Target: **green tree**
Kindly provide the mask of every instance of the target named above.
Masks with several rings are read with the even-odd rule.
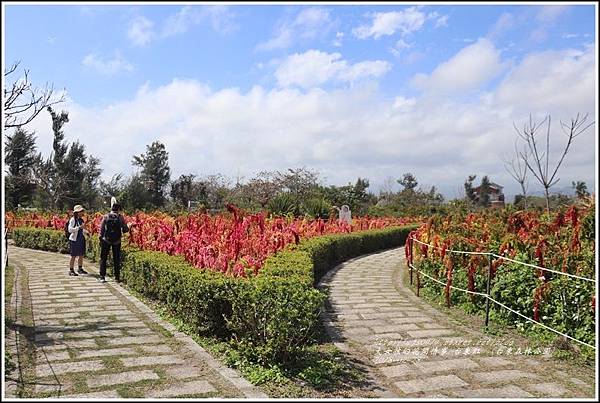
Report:
[[[225,205],[225,202],[231,193],[231,190],[229,186],[229,182],[227,178],[220,174],[206,176],[200,181],[206,191],[206,208],[214,211],[223,209]]]
[[[466,200],[468,201],[472,204],[477,204],[477,202],[478,198],[473,186],[473,182],[476,178],[476,175],[469,175],[467,180],[466,180],[464,184]]]
[[[583,181],[572,181],[572,186],[576,193],[578,199],[579,198],[584,198],[589,196],[590,194],[587,189],[587,184]]]
[[[68,169],[65,162],[68,149],[68,145],[64,143],[64,133],[62,129],[65,124],[69,121],[68,114],[65,110],[58,114],[48,105],[47,109],[51,116],[52,121],[53,141],[52,151],[49,157],[44,160],[41,154],[39,154],[34,169],[39,191],[38,198],[38,202],[43,208],[62,209],[66,204],[65,196],[67,192],[67,185]]]
[[[122,197],[125,190],[126,184],[123,178],[123,173],[119,173],[112,176],[108,182],[101,180],[99,182],[99,191],[102,202],[103,207],[106,208],[110,206],[111,197],[116,197],[117,201],[119,201],[122,205]]]
[[[141,167],[140,179],[149,193],[151,202],[154,207],[163,207],[166,201],[165,190],[170,180],[170,169],[168,163],[168,153],[162,143],[156,141],[149,145],[148,144],[146,153],[133,157],[133,164],[137,166]]]
[[[274,182],[280,187],[282,191],[286,191],[297,198],[297,202],[301,202],[313,196],[317,190],[319,185],[319,172],[304,167],[294,169],[288,169],[283,172],[278,171],[274,175]]]
[[[248,202],[253,205],[258,205],[261,209],[265,209],[268,203],[282,191],[282,184],[277,179],[277,172],[260,171],[257,175],[242,186],[242,191]]]
[[[398,179],[397,182],[406,190],[414,190],[418,184],[418,183],[415,176],[411,173],[404,173],[402,179]]]
[[[153,203],[152,196],[143,180],[141,175],[137,174],[131,177],[124,183],[123,188],[120,194],[120,198],[116,198],[126,211],[149,210],[156,207]]]
[[[5,143],[5,158],[8,174],[5,179],[6,203],[8,209],[16,208],[20,204],[26,205],[31,203],[35,191],[36,185],[33,176],[33,169],[36,163],[36,153],[35,134],[28,132],[21,128],[17,128],[13,135],[7,135],[7,139]]]
[[[332,205],[339,207],[343,205],[348,205],[353,215],[361,215],[366,213],[370,205],[374,204],[376,201],[376,196],[368,192],[369,180],[364,178],[359,177],[354,184],[349,183],[343,186],[337,186],[333,185],[327,186],[320,186],[315,192],[313,197],[320,198]]]
[[[100,177],[102,170],[100,167],[100,159],[89,154],[81,172],[82,174],[80,200],[91,208],[97,208],[101,206],[101,196],[99,187],[100,183]]]
[[[427,191],[420,188],[416,189],[418,182],[415,176],[410,173],[405,173],[402,178],[396,181],[403,186],[402,190],[396,193],[391,192],[388,184],[388,190],[381,193],[376,205],[369,209],[369,213],[378,216],[392,215],[407,216],[427,215],[437,211],[442,204],[444,199],[435,186],[433,186]]]
[[[172,182],[170,194],[174,204],[179,208],[188,208],[189,202],[192,201],[199,203],[206,208],[208,200],[207,188],[206,184],[202,181],[195,180],[195,175],[190,174],[188,175],[182,175],[176,180]]]
[[[85,153],[85,146],[78,141],[68,144],[64,142],[65,135],[63,129],[64,125],[69,121],[68,114],[65,110],[58,114],[50,107],[46,108],[52,117],[53,143],[53,150],[46,160],[39,153],[35,166],[35,175],[38,185],[38,205],[45,208],[62,209],[71,207],[75,204],[82,204],[88,208],[97,207],[99,202],[99,179],[101,172],[99,159]]]
[[[483,177],[477,193],[478,205],[484,207],[490,207],[491,184],[489,179],[487,175]]]

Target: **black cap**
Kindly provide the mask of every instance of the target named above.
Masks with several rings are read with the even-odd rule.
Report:
[[[111,208],[112,211],[120,211],[121,209],[121,205],[117,203],[114,203]]]

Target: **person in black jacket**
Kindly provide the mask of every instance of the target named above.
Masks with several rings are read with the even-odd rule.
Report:
[[[112,249],[112,253],[114,265],[114,278],[117,283],[121,282],[120,274],[121,262],[121,239],[122,233],[128,232],[129,228],[120,212],[121,206],[116,202],[112,204],[111,211],[103,217],[100,227],[100,245],[101,249],[100,258],[100,282],[106,282],[105,278],[106,274],[106,263],[110,249]]]

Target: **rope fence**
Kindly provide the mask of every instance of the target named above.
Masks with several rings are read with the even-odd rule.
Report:
[[[526,266],[549,272],[574,278],[582,280],[596,283],[596,280],[585,277],[579,276],[572,274],[554,270],[532,264],[518,261],[504,256],[498,255],[494,253],[488,252],[479,252],[459,251],[450,249],[446,249],[446,253],[447,252],[470,255],[482,255],[491,256]],[[421,244],[426,245],[435,249],[443,250],[443,248],[429,244],[423,242],[415,238],[411,238],[410,240]]]
[[[596,350],[595,346],[570,336],[532,319],[496,300],[490,296],[491,266],[491,261],[492,257],[504,259],[519,264],[538,269],[547,271],[590,282],[596,283],[596,280],[567,273],[561,272],[522,262],[515,260],[489,252],[475,252],[446,249],[446,252],[470,255],[485,255],[489,257],[488,279],[487,282],[486,293],[472,291],[453,286],[434,278],[416,267],[411,262],[407,262],[410,269],[410,280],[412,285],[413,269],[417,274],[417,296],[419,295],[420,283],[419,275],[422,275],[436,283],[455,290],[474,295],[478,295],[486,299],[486,308],[485,327],[487,328],[489,321],[489,303],[491,302],[519,316],[532,323],[540,326],[554,333],[581,344]],[[414,238],[409,238],[407,241],[412,254],[412,242],[416,242],[423,245],[437,249],[442,250],[443,248],[426,243]]]

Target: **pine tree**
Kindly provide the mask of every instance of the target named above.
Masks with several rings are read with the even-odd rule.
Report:
[[[165,190],[170,180],[170,169],[168,163],[168,153],[162,143],[156,141],[147,147],[147,152],[138,156],[133,156],[133,164],[142,168],[140,178],[145,187],[150,194],[151,203],[155,207],[160,207],[164,206],[166,199],[165,194]]]
[[[17,128],[12,136],[8,135],[5,144],[5,156],[6,166],[8,167],[5,185],[6,197],[6,204],[8,209],[17,208],[20,204],[26,205],[31,203],[36,187],[33,177],[33,168],[36,162],[36,153],[35,134],[28,132],[21,128]]]

